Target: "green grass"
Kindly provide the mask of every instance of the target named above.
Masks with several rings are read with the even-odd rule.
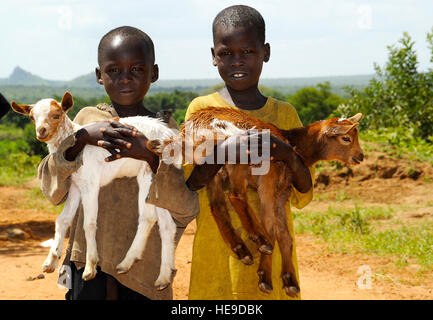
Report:
[[[35,177],[37,173],[37,168],[41,160],[40,156],[29,156],[23,152],[10,153],[7,157],[0,157],[0,185],[6,185],[17,186],[21,185],[25,183],[29,180]]]
[[[340,190],[342,191],[337,192],[335,196],[335,201],[339,202],[342,201],[351,199],[351,196],[346,194],[344,191],[345,190]]]
[[[360,130],[360,140],[373,143],[379,146],[377,147],[367,144],[363,144],[363,149],[366,151],[382,151],[395,158],[428,162],[433,165],[433,137],[431,137],[427,140],[424,140],[418,137],[413,137],[410,128],[385,128],[377,131],[373,130]]]
[[[302,214],[294,212],[295,228],[297,233],[309,233],[319,237],[328,243],[331,250],[342,252],[354,250],[377,255],[395,255],[397,264],[403,265],[413,258],[419,264],[427,268],[433,266],[433,221],[426,221],[414,223],[409,225],[396,221],[389,221],[394,215],[394,209],[389,207],[368,207],[362,208],[356,205],[354,208],[348,209],[329,207],[326,212],[313,212],[303,211]],[[388,224],[392,228],[385,228]]]
[[[9,185],[16,186],[21,185],[36,176],[37,172],[37,168],[41,160],[41,157],[37,155],[29,155],[31,151],[29,144],[24,138],[24,130],[13,126],[0,125],[0,185]]]
[[[24,191],[21,196],[22,198],[17,208],[28,209],[32,209],[36,211],[40,211],[47,212],[55,214],[59,214],[63,208],[64,204],[57,206],[53,205],[47,200],[39,187],[35,187]]]
[[[8,139],[9,140],[13,140],[22,139],[24,136],[23,131],[24,130],[15,126],[11,125],[0,124],[0,140]]]

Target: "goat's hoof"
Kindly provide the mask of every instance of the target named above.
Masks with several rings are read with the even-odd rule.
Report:
[[[295,297],[299,294],[300,290],[295,277],[289,272],[286,272],[282,274],[283,286],[287,295],[294,298]]]
[[[129,268],[120,266],[118,266],[117,265],[116,270],[118,274],[123,274],[128,272],[129,270]]]
[[[269,293],[273,290],[272,283],[270,277],[266,277],[265,275],[265,271],[261,269],[260,268],[257,272],[257,273],[259,276],[259,282],[258,286],[261,291],[265,293]]]
[[[268,255],[271,255],[273,251],[273,250],[272,246],[271,246],[267,244],[262,244],[258,249],[260,253]]]
[[[60,256],[57,256],[50,254],[44,262],[42,266],[42,271],[46,273],[50,273],[54,272],[57,266]]]
[[[258,286],[261,291],[265,293],[269,294],[273,289],[272,285],[270,285],[264,282],[260,282]]]
[[[246,265],[251,265],[255,262],[254,261],[252,256],[246,256],[240,259],[242,263],[244,263]]]
[[[168,276],[166,275],[167,276],[162,276],[157,279],[154,284],[155,288],[159,291],[161,291],[167,288],[170,284],[170,280]]]
[[[166,282],[168,283],[164,283],[157,285],[155,285],[156,289],[159,291],[161,291],[167,288],[170,284],[170,282]]]
[[[46,265],[42,265],[42,272],[46,273],[50,273],[54,272],[55,268],[54,268],[51,266]]]
[[[259,234],[255,234],[250,237],[250,239],[260,246],[259,247],[258,249],[261,253],[266,254],[272,254],[273,247],[271,246],[264,236],[263,236]]]
[[[253,258],[251,254],[245,245],[240,243],[241,244],[238,244],[232,249],[233,251],[237,256],[244,264],[249,265],[253,264]]]
[[[96,268],[93,269],[95,270],[85,270],[87,269],[86,267],[83,273],[82,278],[84,281],[88,281],[93,279],[95,278],[97,273]]]
[[[43,264],[45,265],[42,265],[42,272],[47,273],[51,273],[55,271],[55,267],[47,265]]]
[[[293,298],[297,297],[300,291],[297,287],[293,286],[287,287],[286,285],[284,288],[287,295]]]
[[[84,281],[88,281],[94,279],[96,275],[97,274],[83,274],[82,278]]]

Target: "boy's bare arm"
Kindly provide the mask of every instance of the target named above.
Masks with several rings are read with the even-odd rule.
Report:
[[[183,170],[177,169],[172,165],[159,161],[159,157],[147,149],[147,138],[133,126],[126,125],[116,121],[112,121],[111,124],[115,131],[110,130],[104,131],[104,141],[101,146],[108,149],[118,149],[121,151],[112,153],[106,160],[111,161],[124,157],[129,157],[148,162],[154,173],[155,177],[152,182],[146,202],[165,209],[169,210],[172,216],[176,221],[178,225],[185,227],[193,219],[197,216],[199,209],[198,194],[190,190],[185,183]]]
[[[79,169],[82,164],[82,150],[88,142],[77,138],[77,132],[63,140],[55,153],[47,155],[41,162],[38,168],[38,177],[40,181],[42,190],[47,199],[54,204],[57,205],[65,201],[70,187],[70,176]],[[81,125],[91,122],[106,116],[105,114],[101,114],[96,108],[85,108],[79,112],[74,121]],[[94,129],[98,136],[94,139],[97,145],[97,138],[103,134],[99,131],[101,126],[110,126],[108,122],[101,121],[85,127]]]
[[[159,165],[159,157],[147,148],[147,144],[148,140],[146,136],[135,128],[135,127],[123,124],[117,121],[110,121],[110,128],[105,129],[103,133],[103,139],[98,145],[103,147],[110,151],[111,155],[105,161],[112,161],[123,157],[127,157],[145,161],[148,163],[154,173],[156,173]],[[120,151],[116,151],[117,148]]]
[[[257,144],[258,152],[262,154],[262,149],[267,144],[261,142],[261,133],[251,135],[247,133],[237,140],[235,136],[226,140],[215,147],[213,154],[208,156],[211,160],[201,165],[195,166],[191,174],[186,183],[190,190],[197,190],[207,185],[219,170],[223,164],[218,164],[218,159],[217,154],[221,153],[226,156],[225,161],[228,162],[228,152],[236,152],[236,154],[232,155],[231,159],[236,159],[236,163],[240,163],[241,153],[249,150],[246,146],[251,145],[250,140],[252,137]],[[293,174],[293,183],[295,188],[302,193],[308,192],[312,186],[312,182],[309,169],[304,164],[302,160],[293,149],[291,145],[272,135],[270,137],[269,152],[271,159],[278,161],[285,161],[290,167]]]
[[[62,142],[55,153],[47,155],[41,162],[38,168],[38,179],[40,180],[41,188],[44,194],[49,201],[56,205],[60,204],[65,201],[70,187],[70,177],[82,164],[82,154],[76,156],[73,162],[66,160],[64,155],[65,151],[76,143],[74,135],[71,135]]]

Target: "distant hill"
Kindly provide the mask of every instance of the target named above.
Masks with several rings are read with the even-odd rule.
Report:
[[[24,70],[18,66],[16,66],[8,78],[0,79],[0,85],[3,86],[9,85],[9,86],[13,85],[32,86],[60,86],[64,84],[64,83],[60,81],[56,81],[46,80],[38,76]]]
[[[94,72],[89,73],[75,78],[69,81],[65,81],[49,80],[33,74],[17,66],[8,78],[0,78],[0,91],[9,99],[13,99],[25,103],[29,103],[36,99],[56,95],[62,95],[67,89],[74,94],[86,99],[90,97],[98,97],[106,95],[104,89],[96,81]],[[331,85],[332,91],[338,94],[344,94],[341,88],[347,85],[353,86],[358,88],[367,86],[369,81],[374,75],[355,75],[349,76],[310,77],[306,78],[285,78],[261,79],[260,84],[277,90],[284,94],[292,94],[301,88],[315,86],[319,83],[329,81]],[[184,80],[159,80],[151,86],[150,93],[160,92],[164,91],[169,92],[176,90],[198,92],[199,94],[213,86],[222,82],[221,79],[186,79]]]
[[[89,73],[75,78],[69,81],[48,80],[33,74],[17,66],[8,78],[0,78],[0,86],[40,86],[63,87],[84,87],[88,88],[92,87],[99,88],[100,86],[96,82],[94,71]],[[332,86],[356,85],[354,86],[366,85],[373,75],[353,75],[351,76],[337,76],[319,77],[287,78],[262,79],[261,84],[265,86],[274,87],[298,87],[313,86],[326,81],[330,81]],[[189,79],[187,80],[159,80],[151,86],[157,90],[159,89],[178,88],[208,88],[222,81],[219,79]]]

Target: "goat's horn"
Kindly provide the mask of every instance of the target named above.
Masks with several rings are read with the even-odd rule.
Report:
[[[357,113],[356,115],[348,119],[349,120],[353,122],[354,123],[360,122],[359,121],[362,117],[362,113]]]

